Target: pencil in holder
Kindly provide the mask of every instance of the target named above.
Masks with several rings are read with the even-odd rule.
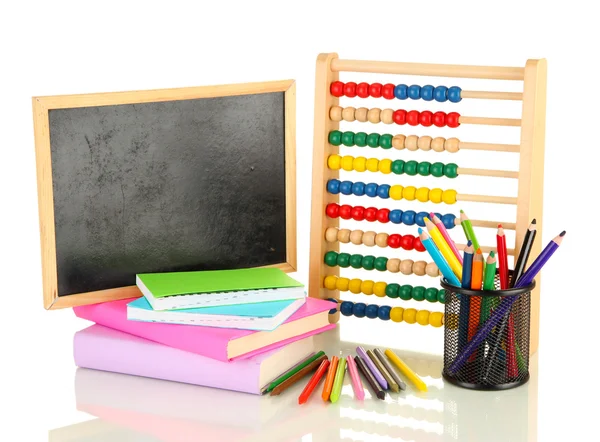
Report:
[[[444,346],[444,361],[443,378],[453,384],[466,388],[478,390],[500,390],[518,387],[529,380],[530,294],[535,286],[535,281],[527,287],[499,291],[499,276],[496,274],[495,285],[498,290],[475,290],[459,288],[442,279],[441,284],[446,291]],[[496,310],[496,314],[507,311],[487,335],[477,333]]]

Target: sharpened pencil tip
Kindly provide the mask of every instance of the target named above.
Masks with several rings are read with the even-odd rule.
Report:
[[[566,232],[567,231],[562,231],[559,236],[561,237],[565,236]]]
[[[468,240],[467,243],[467,247],[468,247],[472,245],[472,241],[470,240]]]
[[[501,226],[503,225],[499,223],[498,226],[498,228],[504,228]]]
[[[490,252],[489,256],[494,257],[495,256],[495,252],[493,250],[491,251]]]
[[[460,213],[464,213],[464,212],[461,208]]]
[[[534,218],[531,223],[532,224],[537,224],[536,218]]]
[[[377,397],[382,400],[386,399],[385,398],[385,392],[383,391],[378,391],[377,393]]]

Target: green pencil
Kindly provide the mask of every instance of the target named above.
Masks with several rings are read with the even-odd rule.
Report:
[[[320,351],[308,359],[307,359],[282,375],[278,378],[272,381],[269,385],[266,390],[267,393],[271,391],[280,384],[311,363],[322,356],[325,355],[324,351]]]
[[[494,251],[491,251],[486,261],[486,264],[484,272],[483,285],[483,290],[495,290],[495,283],[494,285],[496,270],[496,262],[497,262]],[[488,318],[491,312],[493,298],[488,296],[483,296],[481,301],[480,320],[480,324],[483,324]]]
[[[330,397],[330,402],[335,403],[339,399],[344,378],[345,374],[346,362],[346,358],[341,357],[339,360],[332,390]]]
[[[479,249],[480,247],[479,243],[477,239],[471,222],[464,212],[460,209],[460,217],[461,225],[465,234],[467,240],[471,241],[475,250]]]

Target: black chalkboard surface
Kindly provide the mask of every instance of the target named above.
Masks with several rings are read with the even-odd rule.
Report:
[[[295,216],[294,175],[289,169],[294,165],[293,115],[294,83],[290,81],[255,84],[81,96],[43,97],[34,99],[45,300],[46,308],[70,306],[134,296],[136,273],[240,268],[273,265],[290,271],[295,269],[295,223],[287,217]],[[40,113],[35,105],[43,107],[44,121],[37,121]],[[46,130],[44,136],[38,139],[40,123]],[[51,201],[43,200],[49,193]]]

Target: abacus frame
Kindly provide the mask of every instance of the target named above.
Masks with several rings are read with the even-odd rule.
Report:
[[[514,256],[518,255],[526,231],[532,219],[536,217],[538,236],[542,236],[543,175],[545,132],[547,63],[545,59],[529,59],[523,67],[509,67],[453,65],[351,60],[339,59],[337,53],[321,53],[317,58],[316,68],[313,161],[313,167],[309,278],[309,296],[322,299],[332,298],[340,299],[339,291],[327,290],[323,284],[326,275],[339,276],[339,267],[328,267],[324,262],[324,253],[330,250],[339,251],[339,242],[328,244],[325,239],[325,230],[330,227],[339,228],[339,218],[330,218],[325,215],[325,207],[331,203],[339,203],[339,194],[331,194],[326,191],[327,180],[339,178],[339,171],[328,168],[327,162],[330,155],[339,154],[339,147],[329,143],[328,138],[330,131],[339,130],[339,122],[330,119],[329,113],[332,106],[338,106],[340,100],[329,92],[331,83],[339,80],[339,72],[373,73],[386,74],[523,81],[523,93],[508,93],[486,92],[469,93],[465,98],[482,98],[522,100],[522,114],[518,125],[521,129],[520,144],[516,146],[498,145],[494,148],[485,145],[485,150],[511,151],[519,153],[518,188],[516,201],[517,215],[515,225],[516,233]],[[530,354],[536,353],[539,342],[540,276],[531,295]],[[541,241],[536,241],[530,256],[535,257],[541,250]],[[338,322],[339,312],[330,315],[330,322]],[[472,124],[490,124],[480,119],[472,118]]]

